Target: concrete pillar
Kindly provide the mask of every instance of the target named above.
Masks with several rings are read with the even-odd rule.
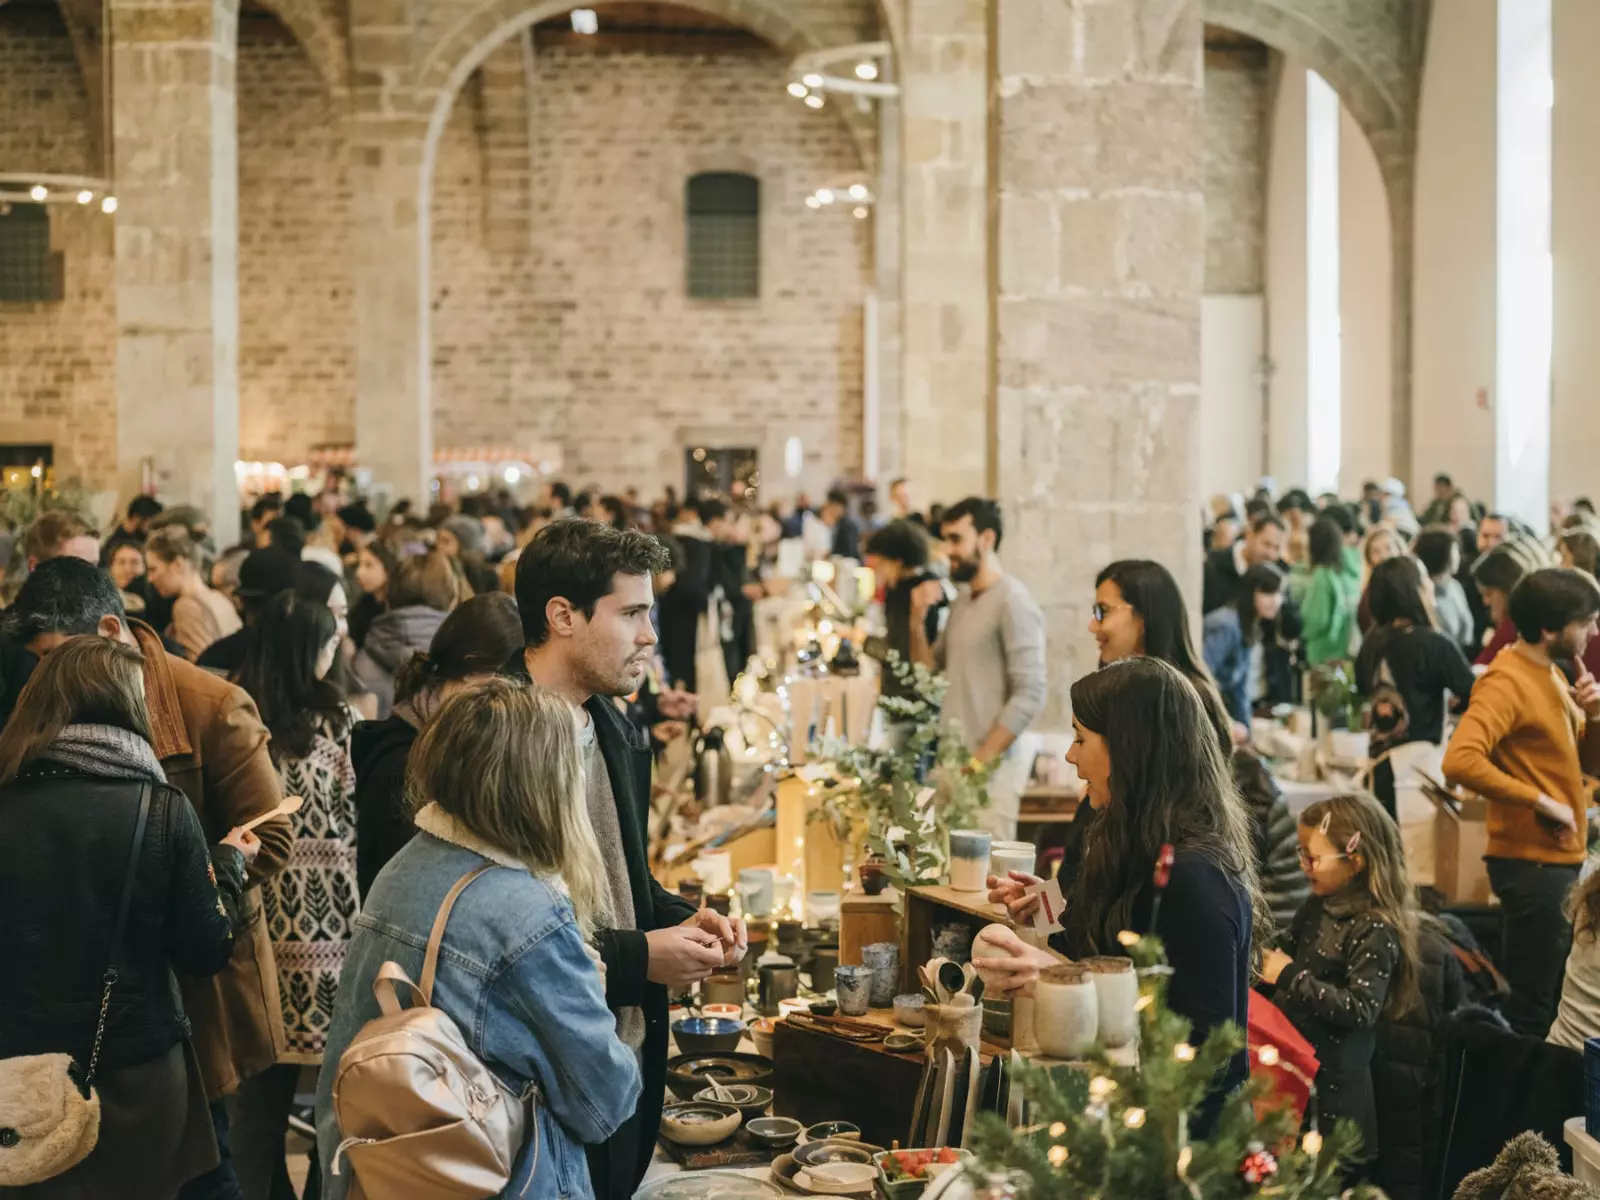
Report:
[[[1200,0],[1009,0],[996,7],[996,330],[998,486],[1008,525],[1001,557],[1030,587],[1045,612],[1051,649],[1051,703],[1040,727],[1064,725],[1071,679],[1096,664],[1096,648],[1086,632],[1096,572],[1117,557],[1155,558],[1170,568],[1194,610],[1200,595],[1199,381],[1200,305],[1204,263],[1202,20]]]
[[[876,344],[865,349],[877,358],[878,408],[878,458],[876,479],[884,493],[879,502],[886,503],[888,483],[904,472],[904,440],[906,435],[902,394],[902,325],[903,315],[901,238],[903,218],[901,152],[901,118],[899,101],[891,99],[879,103],[879,175],[875,188],[873,254],[878,311]]]
[[[913,486],[921,502],[950,501],[987,490],[990,404],[987,223],[988,121],[988,32],[985,0],[907,0],[901,72],[902,174],[902,238],[904,461],[918,474]]]
[[[110,13],[115,81],[113,123],[116,171],[117,454],[119,491],[125,497],[149,482],[166,501],[194,503],[210,514],[218,545],[237,541],[238,509],[234,469],[238,446],[238,193],[235,100],[236,0],[111,0]]]

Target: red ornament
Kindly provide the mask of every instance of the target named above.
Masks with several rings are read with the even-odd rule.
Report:
[[[1154,883],[1158,890],[1164,890],[1169,883],[1171,871],[1175,861],[1175,854],[1174,847],[1170,844],[1163,844],[1159,851],[1154,873]]]
[[[1240,1168],[1240,1175],[1245,1182],[1254,1186],[1259,1186],[1272,1180],[1278,1172],[1278,1162],[1275,1156],[1258,1143],[1251,1143],[1252,1148],[1243,1161]]]

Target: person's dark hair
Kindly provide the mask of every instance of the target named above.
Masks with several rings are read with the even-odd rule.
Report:
[[[261,495],[252,505],[250,511],[250,519],[255,522],[268,513],[281,513],[283,506],[282,496],[274,491]]]
[[[314,532],[320,527],[321,519],[311,496],[305,493],[295,493],[286,500],[284,506],[284,516],[296,520],[308,534]]]
[[[552,499],[556,501],[561,508],[570,508],[572,504],[572,492],[568,485],[560,481],[555,481],[549,485]]]
[[[946,509],[942,515],[940,527],[958,522],[964,518],[970,518],[978,534],[991,529],[995,535],[995,548],[999,549],[1003,536],[1003,523],[1001,510],[997,501],[975,496],[969,496]]]
[[[1336,521],[1325,515],[1313,522],[1308,533],[1308,553],[1312,567],[1324,567],[1337,570],[1342,566],[1344,553],[1344,532]]]
[[[339,520],[349,529],[365,533],[375,533],[377,528],[375,518],[363,501],[357,500],[338,509]]]
[[[726,516],[728,511],[728,505],[718,497],[711,495],[701,497],[694,502],[692,506],[700,521],[707,525]]]
[[[1531,643],[1539,642],[1545,632],[1559,632],[1572,623],[1600,614],[1600,589],[1593,577],[1575,569],[1559,567],[1546,567],[1530,573],[1510,591],[1509,615],[1522,640]]]
[[[865,553],[899,563],[908,568],[915,569],[925,567],[929,558],[929,546],[927,537],[923,530],[910,520],[901,519],[892,521],[868,536],[864,548]]]
[[[1575,511],[1585,512],[1591,515],[1595,515],[1596,511],[1593,501],[1587,497],[1579,497],[1573,501],[1573,507]]]
[[[947,513],[947,506],[939,502],[934,502],[929,504],[928,515],[928,526],[930,530],[935,531],[941,530]]]
[[[848,510],[849,506],[849,499],[847,494],[841,489],[829,489],[825,496],[825,503],[834,504],[844,509]]]
[[[142,680],[144,657],[138,650],[106,638],[92,635],[73,637],[45,656],[33,671],[0,738],[0,785],[11,782],[23,768],[39,757],[48,757],[49,747],[69,724],[108,725],[134,733],[149,742],[151,733]]]
[[[1280,593],[1284,585],[1284,573],[1275,565],[1268,563],[1259,563],[1248,568],[1241,578],[1235,602],[1241,629],[1246,645],[1253,645],[1260,637],[1259,621],[1255,604],[1256,595],[1262,593]]]
[[[338,689],[315,673],[319,653],[336,634],[336,621],[328,608],[293,592],[282,592],[271,599],[261,611],[254,624],[244,660],[231,680],[251,696],[271,737],[269,747],[275,759],[306,757],[311,753],[318,728],[326,726],[335,740],[342,737],[349,724],[348,710]]]
[[[1436,578],[1450,573],[1452,560],[1460,545],[1457,534],[1446,527],[1433,526],[1423,530],[1413,542],[1412,553],[1419,559],[1430,576]]]
[[[1415,559],[1405,554],[1381,562],[1374,568],[1368,581],[1367,596],[1369,611],[1375,624],[1387,626],[1403,620],[1417,627],[1430,627],[1433,623],[1423,592],[1423,566]]]
[[[1541,545],[1515,536],[1510,536],[1505,540],[1492,547],[1477,559],[1471,570],[1472,578],[1479,587],[1497,589],[1509,595],[1530,572],[1549,565],[1547,555]]]
[[[392,545],[380,538],[375,538],[362,547],[362,552],[370,554],[381,563],[384,568],[387,578],[391,583],[398,568],[400,560]]]
[[[462,603],[438,627],[427,651],[414,653],[399,669],[395,679],[395,704],[409,703],[429,688],[473,676],[495,674],[523,645],[523,634],[516,603],[504,593],[484,593]]]
[[[127,508],[127,517],[131,519],[143,519],[147,520],[161,514],[164,506],[152,496],[144,495],[138,495],[131,499]]]
[[[1072,957],[1119,953],[1118,933],[1134,927],[1134,914],[1152,886],[1152,870],[1163,845],[1204,856],[1219,869],[1241,881],[1255,910],[1256,941],[1270,935],[1272,920],[1258,886],[1248,812],[1234,784],[1228,762],[1196,689],[1173,665],[1151,657],[1121,660],[1078,678],[1071,687],[1071,710],[1076,723],[1105,739],[1111,763],[1109,803],[1089,828],[1083,862],[1067,906],[1067,937]]]
[[[1249,532],[1253,535],[1258,534],[1268,528],[1274,527],[1283,532],[1287,533],[1287,525],[1280,517],[1270,511],[1262,512],[1251,519],[1249,525]]]
[[[549,636],[547,607],[552,598],[561,597],[591,618],[599,600],[610,593],[617,573],[639,576],[659,573],[670,565],[669,553],[655,537],[635,530],[617,530],[598,522],[575,518],[555,522],[539,532],[524,549],[517,562],[514,585],[526,646],[542,646]]]
[[[577,494],[573,499],[572,506],[578,514],[584,514],[594,502],[594,498],[592,494],[586,490]]]
[[[1435,475],[1433,482],[1437,486],[1453,487],[1453,478],[1447,473],[1440,473]]]
[[[1188,611],[1176,580],[1164,566],[1151,560],[1119,560],[1108,565],[1095,578],[1096,589],[1110,581],[1143,622],[1145,656],[1169,663],[1195,686],[1226,753],[1232,748],[1232,722],[1214,682],[1192,640]]]
[[[1302,489],[1295,488],[1287,492],[1277,501],[1276,510],[1280,515],[1296,509],[1308,513],[1315,512],[1315,506],[1309,494]]]
[[[630,522],[628,509],[623,500],[615,495],[603,495],[600,500],[601,506],[613,527],[621,529],[627,527]]]
[[[328,604],[335,586],[342,586],[344,579],[321,563],[315,562],[302,562],[294,592],[307,601],[324,606]]]
[[[291,516],[284,515],[276,518],[269,523],[266,528],[271,540],[271,548],[281,550],[292,557],[298,558],[306,545],[306,530],[302,524]]]
[[[1255,498],[1248,501],[1245,506],[1244,514],[1246,522],[1253,524],[1256,520],[1273,513],[1272,504],[1266,500]]]
[[[1360,526],[1354,506],[1341,502],[1329,504],[1323,513],[1323,518],[1332,521],[1339,529],[1341,533],[1346,536],[1359,532]]]
[[[95,634],[102,619],[108,615],[126,619],[120,592],[107,572],[80,559],[63,556],[42,561],[26,579],[11,605],[3,613],[4,630],[23,646],[40,634],[53,633],[71,635]]]

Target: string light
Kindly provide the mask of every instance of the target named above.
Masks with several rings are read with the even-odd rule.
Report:
[[[1262,1045],[1257,1052],[1257,1060],[1261,1065],[1270,1067],[1278,1064],[1280,1060],[1278,1048],[1272,1045]]]
[[[1139,1129],[1146,1121],[1146,1111],[1142,1108],[1134,1107],[1126,1110],[1123,1119],[1125,1126],[1131,1129]]]
[[[106,214],[112,214],[116,212],[118,207],[118,202],[116,197],[112,196],[106,196],[101,203],[101,211]]]
[[[859,183],[850,185],[848,190],[850,198],[856,200],[865,200],[868,196],[868,190],[865,185]]]
[[[1130,930],[1123,930],[1117,936],[1118,941],[1124,948],[1130,948],[1137,944],[1140,939],[1140,935]]]
[[[1314,1158],[1318,1155],[1323,1145],[1323,1138],[1318,1130],[1312,1129],[1305,1134],[1301,1144],[1303,1151]]]
[[[1117,1085],[1114,1080],[1104,1076],[1096,1076],[1090,1080],[1089,1089],[1089,1095],[1096,1102],[1102,1102],[1116,1089]]]
[[[87,205],[93,200],[93,192],[89,190],[85,189],[78,192],[76,198],[77,202],[81,205]]]
[[[815,195],[811,195],[806,198],[805,202],[808,208],[815,210],[822,208],[822,201]]]
[[[1048,1129],[1049,1135],[1053,1138],[1059,1138],[1065,1135],[1067,1128],[1066,1123],[1058,1121],[1052,1124]]]
[[[1174,1056],[1177,1061],[1186,1063],[1194,1061],[1196,1054],[1195,1048],[1191,1045],[1187,1043],[1178,1043],[1174,1048]]]
[[[1135,1003],[1134,1007],[1136,1012],[1143,1011],[1152,1005],[1154,1001],[1153,994],[1147,992],[1141,995]]]
[[[830,189],[824,188],[819,190],[815,193],[815,197],[822,205],[831,204],[834,199],[834,192]]]
[[[1067,1160],[1069,1156],[1068,1148],[1060,1144],[1051,1148],[1047,1155],[1048,1161],[1053,1167],[1060,1168]]]
[[[854,218],[864,220],[869,216],[869,210],[862,206],[858,206],[852,210]]]
[[[1186,1145],[1180,1150],[1177,1161],[1177,1172],[1180,1178],[1185,1176],[1192,1161],[1193,1153],[1191,1146]]]

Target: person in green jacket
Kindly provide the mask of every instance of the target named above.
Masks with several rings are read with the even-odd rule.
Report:
[[[1311,578],[1302,609],[1303,624],[1302,637],[1307,665],[1312,666],[1350,658],[1352,637],[1361,588],[1358,556],[1347,554],[1341,527],[1331,519],[1323,516],[1312,525],[1309,536]]]

